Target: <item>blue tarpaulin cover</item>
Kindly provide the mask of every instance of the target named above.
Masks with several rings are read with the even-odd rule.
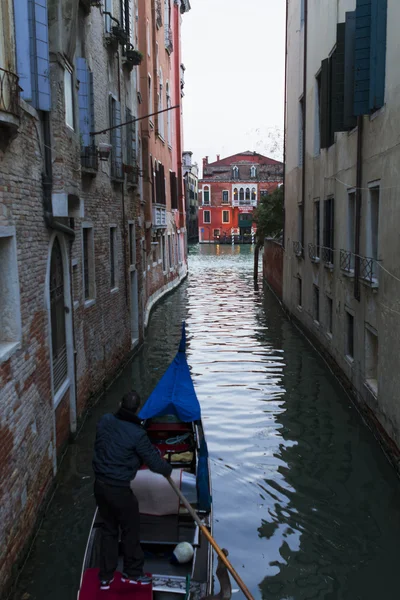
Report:
[[[186,338],[185,329],[185,325],[183,322],[182,331],[182,337],[180,343],[179,350],[171,364],[149,397],[139,414],[140,419],[148,419],[157,416],[174,415],[184,422],[198,421],[201,417],[200,407],[191,377],[185,354]]]

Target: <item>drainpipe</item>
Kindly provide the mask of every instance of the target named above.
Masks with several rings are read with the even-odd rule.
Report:
[[[354,296],[357,301],[360,301],[360,247],[361,225],[362,188],[362,155],[363,133],[363,125],[364,121],[363,116],[358,116],[357,121],[358,134],[357,141],[357,152],[356,175],[356,200],[355,223],[355,269],[354,292]]]
[[[284,137],[283,160],[283,188],[284,192],[283,207],[283,239],[282,243],[284,249],[285,247],[286,214],[285,201],[286,197],[285,190],[286,164],[286,128],[287,106],[287,62],[288,50],[287,46],[288,38],[288,4],[289,0],[286,0],[286,14],[285,37],[285,68],[284,91]]]
[[[306,131],[307,95],[306,97],[307,91],[306,87],[307,83],[307,52],[308,30],[308,0],[304,0],[304,47],[303,62],[304,60],[303,69],[303,130],[302,151],[303,155],[302,176],[302,232],[301,239],[302,251],[304,254],[304,235],[305,213],[305,200],[306,192],[305,194],[306,184]]]

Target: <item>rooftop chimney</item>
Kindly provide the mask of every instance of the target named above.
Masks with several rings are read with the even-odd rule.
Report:
[[[203,170],[204,172],[204,168],[208,165],[208,157],[207,155],[204,159],[203,157]]]
[[[217,162],[220,161],[220,156],[221,155],[217,154]]]

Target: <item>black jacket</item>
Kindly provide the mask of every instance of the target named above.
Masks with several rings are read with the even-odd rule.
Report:
[[[159,454],[150,441],[138,417],[121,408],[116,415],[109,414],[103,415],[98,424],[92,465],[96,478],[105,483],[118,486],[129,486],[141,465],[146,464],[150,470],[165,476],[171,475],[172,467]]]

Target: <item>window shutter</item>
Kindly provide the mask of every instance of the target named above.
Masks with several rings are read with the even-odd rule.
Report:
[[[330,75],[330,70],[329,59],[322,60],[321,71],[321,100],[320,98],[321,106],[320,105],[321,117],[320,132],[321,138],[321,148],[327,148],[329,144],[330,116],[330,87],[329,83]]]
[[[356,19],[356,12],[346,12],[345,33],[345,47],[344,70],[344,130],[350,130],[356,126],[356,118],[354,115],[354,88],[355,66],[355,41]]]
[[[336,132],[344,131],[344,77],[345,55],[345,23],[341,23],[337,25],[337,41],[333,66],[332,91],[332,135]]]
[[[114,130],[115,134],[115,152],[116,172],[118,177],[122,177],[122,134],[121,127],[119,127]],[[115,111],[115,125],[121,125],[121,109],[120,102],[116,101],[114,105]]]
[[[303,166],[303,161],[304,159],[303,154],[304,146],[303,148],[304,125],[304,99],[302,98],[299,103],[299,123],[298,152],[299,159],[298,164],[299,168]]]
[[[30,39],[28,13],[28,0],[14,0],[14,17],[16,44],[17,70],[19,78],[19,84],[22,89],[21,95],[24,100],[29,102],[32,101],[31,57],[30,52]]]
[[[89,80],[86,59],[82,58],[77,58],[76,61],[77,77],[79,81],[78,99],[79,115],[79,125],[81,140],[81,144],[84,146],[90,146],[90,138],[89,134],[90,130],[90,121],[89,98]]]
[[[89,105],[90,127],[90,131],[94,132],[95,128],[95,124],[94,105],[94,88],[93,73],[92,71],[88,71],[89,79],[88,78],[89,92]],[[91,141],[94,143],[92,139]]]
[[[387,0],[371,0],[371,45],[370,68],[370,87],[369,108],[372,112],[382,107],[384,102],[386,64],[386,40],[387,18]]]
[[[47,0],[33,0],[34,24],[35,28],[34,45],[34,72],[36,76],[36,100],[35,107],[43,111],[51,111],[50,81],[49,48],[48,35],[48,27]]]
[[[370,70],[371,21],[371,0],[357,0],[356,13],[355,52],[355,73],[354,96],[354,116],[360,116],[369,113]]]

